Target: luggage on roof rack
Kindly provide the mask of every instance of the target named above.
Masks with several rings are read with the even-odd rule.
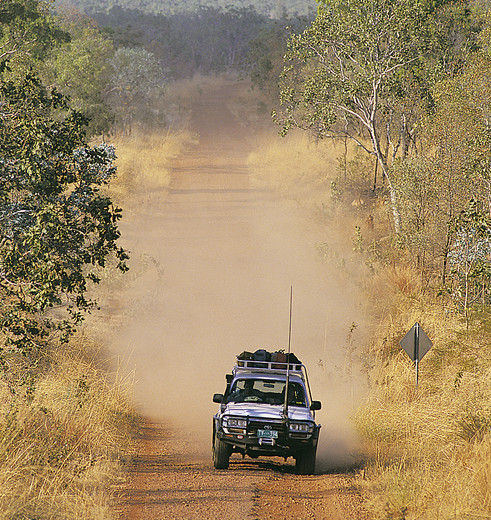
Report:
[[[252,352],[246,351],[244,351],[236,357],[239,360],[251,360],[254,358],[254,354]]]
[[[285,351],[278,351],[271,354],[271,361],[275,362],[276,363],[272,365],[274,369],[275,368],[281,368],[283,367],[279,364],[286,363],[288,358],[286,353],[283,352]]]
[[[248,366],[255,367],[257,368],[266,366],[266,362],[269,362],[271,359],[271,353],[264,349],[259,349],[254,352],[245,351],[238,355],[237,358],[239,366],[244,366],[242,362],[249,361],[254,361],[258,363],[248,363]]]
[[[294,353],[286,353],[282,350],[271,353],[263,349],[257,349],[254,353],[246,351],[243,352],[237,356],[237,364],[234,370],[237,369],[254,369],[280,371],[302,371],[303,365]]]

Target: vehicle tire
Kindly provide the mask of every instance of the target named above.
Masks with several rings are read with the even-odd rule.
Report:
[[[229,460],[231,453],[231,447],[221,440],[215,435],[213,450],[213,460],[215,469],[227,469],[229,466]]]
[[[311,475],[315,473],[316,450],[315,446],[301,451],[297,454],[296,459],[296,470],[297,474],[302,475]]]

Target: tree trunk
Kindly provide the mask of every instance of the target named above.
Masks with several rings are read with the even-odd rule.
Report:
[[[378,159],[376,159],[375,164],[374,173],[373,190],[374,194],[376,192],[377,184],[378,163]]]
[[[394,221],[394,229],[396,234],[400,234],[401,230],[401,217],[398,205],[397,193],[392,184],[389,177],[385,171],[383,171],[388,183],[391,203],[391,207]]]
[[[400,234],[401,230],[401,217],[398,205],[397,193],[391,181],[389,174],[389,170],[386,158],[380,148],[380,144],[375,127],[374,121],[372,122],[371,129],[371,134],[372,144],[377,158],[382,170],[382,175],[387,181],[391,203],[391,207],[394,225],[394,230],[396,234]]]
[[[447,230],[447,234],[445,246],[443,259],[442,274],[441,279],[442,287],[445,287],[446,281],[447,264],[448,256],[451,240],[451,234]]]

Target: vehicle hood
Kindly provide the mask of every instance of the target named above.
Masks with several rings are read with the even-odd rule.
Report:
[[[228,415],[254,417],[260,419],[270,419],[279,420],[283,419],[283,406],[277,405],[271,405],[248,403],[230,403],[226,405],[222,415]],[[288,411],[288,416],[290,420],[307,421],[313,421],[314,419],[312,412],[308,409],[304,407],[289,406]]]

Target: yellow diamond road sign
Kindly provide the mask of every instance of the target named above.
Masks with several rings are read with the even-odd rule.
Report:
[[[411,360],[416,362],[422,359],[432,346],[432,343],[417,321],[400,342],[401,347],[406,351]]]

